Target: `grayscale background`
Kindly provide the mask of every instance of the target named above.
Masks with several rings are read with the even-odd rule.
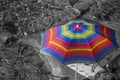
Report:
[[[62,64],[58,61],[54,57],[50,55],[46,55],[46,56],[40,53],[41,36],[41,32],[42,32],[52,27],[61,21],[66,20],[78,20],[82,18],[92,19],[113,29],[116,30],[116,39],[119,46],[120,44],[120,0],[0,0],[0,80],[74,80],[74,71],[66,66],[66,65]],[[118,56],[120,52],[120,50],[118,49],[110,54],[110,55],[101,62],[101,66],[108,62],[112,62],[113,66],[117,61],[118,63],[118,67],[117,71],[120,72],[120,57]],[[78,80],[85,80],[85,76],[78,74]],[[68,78],[66,77],[70,77],[70,79]],[[112,74],[107,74],[110,75]]]

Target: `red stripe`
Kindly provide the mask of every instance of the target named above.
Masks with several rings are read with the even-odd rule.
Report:
[[[59,44],[67,49],[73,49],[80,48],[84,48],[82,49],[86,48],[90,49],[90,47],[88,43],[79,43],[73,44],[69,44],[63,40],[59,38],[58,39],[57,37],[52,40],[52,41],[58,44]]]
[[[100,36],[95,37],[94,39],[89,42],[89,45],[92,47],[96,45],[98,43],[105,39],[105,38],[99,35]]]
[[[105,42],[97,47],[93,50],[95,56],[98,52],[99,52],[103,50],[103,49],[108,47],[112,45],[113,44],[109,41],[108,41],[106,42]]]
[[[111,45],[113,44],[109,41],[107,42],[105,42],[97,47],[92,51],[95,53],[93,53],[90,51],[82,51],[84,50],[80,51],[81,50],[77,51],[72,51],[66,52],[61,48],[55,45],[49,43],[51,34],[50,35],[50,30],[47,30],[46,33],[47,37],[46,35],[46,47],[48,47],[54,50],[60,54],[60,55],[64,57],[79,56],[89,56],[94,57],[94,55],[95,55],[100,51],[104,49],[102,48],[105,48]],[[90,50],[90,45],[92,47],[98,43],[99,42],[105,39],[103,36],[99,36],[90,41],[89,45],[88,43],[79,43],[69,44],[62,39],[57,37],[56,38],[57,31],[56,27],[54,28],[52,28],[53,33],[52,37],[52,41],[57,43],[65,47],[66,48],[70,49],[79,48],[86,49],[84,48],[89,48]],[[102,34],[103,32],[103,27],[100,27],[100,30]],[[107,33],[110,33],[110,29],[107,29]]]
[[[66,55],[65,58],[69,57],[80,56],[87,56],[94,57],[92,52],[90,51],[76,51],[68,53],[70,55]]]
[[[107,34],[107,38],[111,40],[111,29],[109,27],[106,32]]]
[[[50,30],[47,30],[46,32],[46,36],[42,36],[45,37],[46,37],[46,41],[45,45],[47,45],[49,43],[50,39]]]
[[[74,55],[78,56],[77,55],[87,56],[91,56],[92,53],[89,51],[73,51],[65,52],[64,50],[57,46],[49,43],[50,36],[49,36],[48,35],[50,35],[50,32],[51,31],[47,31],[47,35],[48,36],[47,38],[46,48],[47,47],[48,47],[54,50],[64,57],[67,56],[65,57],[69,56],[67,57],[72,56],[76,56]],[[53,29],[54,33],[54,34],[53,33],[52,40],[53,42],[57,42],[58,41],[60,44],[59,39],[58,39],[54,37],[53,37],[54,35],[55,36],[56,32],[55,28]],[[64,44],[61,42],[61,43],[63,46]],[[58,40],[56,40],[56,39],[57,39]],[[78,53],[79,53],[79,54],[78,55]]]
[[[68,53],[64,52],[64,50],[63,50],[57,46],[56,46],[52,44],[50,44],[46,45],[46,46],[53,50],[57,52],[63,57],[66,57],[64,56]]]
[[[66,52],[59,47],[52,44],[50,44],[46,46],[57,52],[65,58],[67,57],[76,56],[89,56],[93,57],[93,55],[91,54],[94,54],[90,51],[85,51],[87,50],[83,51],[72,51]]]
[[[61,45],[68,49],[81,48],[90,48],[89,44],[87,43],[78,43],[70,44],[65,41],[62,39],[58,37],[57,37],[56,33],[57,35],[57,29],[55,28],[51,31],[54,31],[54,33],[52,37],[53,38],[52,41]]]
[[[49,31],[48,29],[46,32],[46,37],[45,35],[46,39],[46,45],[45,46],[54,50],[55,51],[60,53],[60,55],[64,57],[65,55],[63,51],[64,50],[59,49],[61,48],[58,49],[58,47],[52,44],[50,44],[50,36],[51,36],[53,40],[55,38],[52,36],[56,36],[55,35],[51,35],[50,29]],[[51,30],[55,29],[54,30],[55,33],[53,34],[56,34],[56,32],[55,28],[51,28],[53,29]]]
[[[100,35],[101,33],[104,37],[104,26],[100,25],[99,27],[100,29],[99,28]]]
[[[111,35],[110,34],[111,30],[110,32],[111,29],[105,26],[101,25],[100,28],[100,32],[105,38],[107,34],[107,38],[109,38],[109,40]],[[105,27],[106,29],[106,34],[104,31]]]

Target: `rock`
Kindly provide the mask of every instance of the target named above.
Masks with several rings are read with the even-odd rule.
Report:
[[[102,5],[98,5],[100,6],[96,9],[98,11],[95,12],[95,16],[98,18],[106,20],[114,20],[112,21],[117,20],[118,20],[118,16],[120,16],[117,14],[120,14],[119,7],[119,5],[120,1],[118,0],[111,0],[107,1],[105,0],[105,2],[103,1],[104,2],[100,4]]]
[[[21,80],[26,80],[24,79],[28,80],[30,79],[33,80],[39,80],[37,79],[44,80],[49,80],[49,78],[47,74],[48,72],[50,73],[50,71],[48,69],[48,67],[47,69],[45,64],[44,66],[44,62],[38,55],[40,54],[36,52],[33,47],[24,43],[20,42],[19,43],[15,42],[17,43],[13,45],[12,46],[0,48],[1,63],[0,68],[0,73],[4,74],[4,76],[0,75],[1,78],[5,78],[4,77],[10,80],[16,80],[18,77],[19,75],[19,78],[23,79]],[[26,75],[27,73],[27,77]],[[45,67],[42,67],[43,66]],[[2,69],[3,68],[5,69]]]
[[[12,22],[7,22],[9,23],[4,23],[4,29],[12,34],[17,34],[18,30],[17,26],[14,26],[16,25]]]
[[[69,3],[73,6],[80,0],[69,0]]]

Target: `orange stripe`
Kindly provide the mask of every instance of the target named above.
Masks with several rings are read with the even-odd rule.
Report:
[[[105,37],[107,37],[107,33],[105,32],[107,32],[107,28],[105,26],[104,29],[104,33]]]
[[[53,34],[53,29],[50,29],[50,35],[51,33],[50,38],[50,43],[56,46],[57,46],[67,52],[70,51],[79,51],[84,50],[91,51],[97,47],[101,44],[106,41],[107,41],[109,40],[105,39],[102,37],[96,41],[94,41],[92,45],[93,45],[91,49],[89,48],[83,48],[79,47],[81,48],[75,48],[77,47],[70,49],[72,48],[67,49],[69,48],[66,48],[66,46],[59,42],[58,43],[56,39],[56,41],[52,40]]]

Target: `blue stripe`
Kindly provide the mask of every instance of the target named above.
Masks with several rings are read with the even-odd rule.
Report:
[[[88,28],[88,26],[86,25],[81,24],[83,23],[71,23],[73,24],[68,25],[67,30],[68,31],[72,33],[73,34],[77,33],[81,33],[81,34],[85,32]],[[82,26],[82,28],[78,30],[73,29],[75,28],[73,27],[78,24]]]
[[[55,57],[62,63],[66,63],[75,62],[86,62],[84,61],[89,62],[96,62],[94,58],[95,57],[85,56],[78,56],[66,58],[62,57],[59,53],[50,48],[45,47],[41,49],[41,52],[53,55]]]
[[[110,35],[110,38],[115,45],[117,45],[116,37],[115,36],[115,32],[116,34],[115,30],[111,30],[110,33],[111,37]]]
[[[73,57],[65,58],[63,62],[64,63],[79,62],[96,62],[94,58],[95,57],[85,56],[75,56]]]
[[[39,51],[44,52],[50,54],[54,56],[60,61],[63,63],[79,62],[97,62],[95,61],[99,62],[102,58],[108,54],[109,51],[109,54],[111,50],[118,48],[118,47],[115,37],[115,31],[113,30],[111,30],[110,33],[111,36],[109,38],[114,44],[103,49],[97,53],[98,54],[94,56],[96,57],[84,56],[77,56],[66,58],[62,57],[59,52],[57,52],[54,50],[50,48],[46,47],[46,44],[45,46],[47,36],[49,36],[49,34],[46,34],[46,32],[41,33],[42,38],[41,45],[41,50]],[[94,24],[95,33],[91,35],[84,39],[71,39],[68,37],[62,34],[61,35],[62,28],[61,30],[61,25],[63,25],[67,23],[69,21],[66,21],[66,22],[60,25],[59,24],[57,28],[57,32],[56,36],[61,39],[65,40],[66,42],[70,44],[75,43],[79,43],[77,42],[82,43],[88,43],[93,39],[100,35],[101,35],[99,31],[100,26],[98,24]],[[70,32],[76,33],[78,32],[76,32],[70,28],[68,28],[72,31]],[[73,24],[70,25],[73,26]],[[93,22],[88,22],[91,23]],[[83,26],[85,27],[87,26]],[[83,28],[85,29],[87,28]],[[82,30],[81,32],[83,32]]]
[[[88,43],[92,40],[98,36],[100,35],[97,33],[95,33],[89,36],[84,39],[82,38],[78,39],[74,38],[75,39],[70,39],[70,38],[62,34],[61,33],[61,28],[59,26],[57,29],[57,35],[55,35],[59,38],[63,39],[64,41],[70,43],[68,44],[75,43]]]
[[[99,62],[101,59],[102,58],[108,54],[108,52],[109,52],[114,49],[119,48],[117,46],[113,45],[114,46],[110,46],[106,48],[105,48],[98,53],[97,54],[95,57],[85,56],[74,56],[66,58],[62,57],[59,53],[60,52],[57,52],[50,48],[48,48],[44,46],[45,47],[41,49],[41,52],[45,53],[50,54],[57,58],[60,62],[66,64],[64,63],[78,62]]]
[[[94,25],[94,32],[95,32],[101,35],[99,31],[100,30],[100,26],[95,24]]]
[[[79,30],[75,30],[75,29],[69,27],[69,29],[67,31],[72,34],[73,34],[73,35],[77,33],[77,34],[81,34],[81,35],[85,32],[86,32],[87,29],[83,29],[85,28]]]
[[[95,54],[95,58],[97,62],[102,59],[102,58],[108,54],[113,50],[118,48],[118,46],[116,45],[113,45],[109,46],[103,49],[99,52],[98,52],[96,56]]]
[[[45,47],[40,50],[43,54],[44,53],[51,54],[52,55],[58,59],[58,60],[62,62],[64,59],[59,53],[50,48]]]
[[[44,45],[45,46],[47,36],[46,38],[46,32],[42,32],[41,35],[42,40],[41,41],[41,49]]]
[[[70,38],[66,36],[61,34],[61,28],[59,26],[57,29],[57,35],[55,35],[59,38],[63,39],[64,41],[70,43],[68,44],[75,43],[79,43],[77,42],[82,43],[86,43],[89,42],[85,39],[81,39],[83,38],[78,39],[74,38],[75,39],[70,39]]]
[[[94,33],[89,36],[85,38],[88,40],[88,43],[99,36],[101,36],[99,34],[95,33]]]

